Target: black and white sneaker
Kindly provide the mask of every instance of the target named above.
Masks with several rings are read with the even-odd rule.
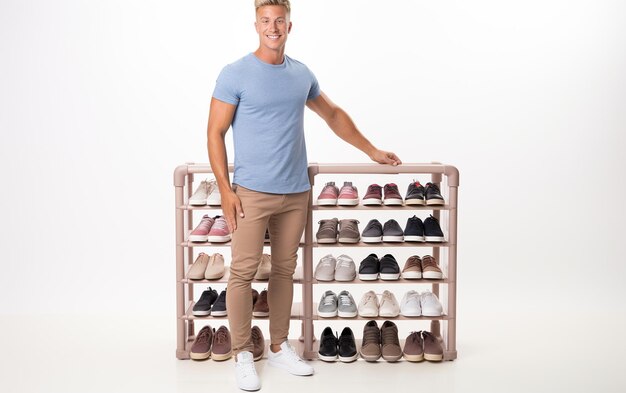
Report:
[[[215,302],[211,310],[212,317],[213,316],[227,316],[226,301],[226,290],[223,290]]]
[[[425,195],[426,205],[444,205],[444,199],[441,194],[439,187],[435,184],[428,182],[425,189]]]
[[[360,264],[359,269],[359,273],[358,275],[360,280],[364,280],[368,281],[373,280],[377,280],[379,272],[380,267],[380,263],[378,258],[376,254],[371,254],[363,260]]]
[[[419,181],[414,180],[413,182],[409,184],[405,198],[405,205],[426,205],[425,198],[425,188],[421,185]]]
[[[390,219],[384,224],[383,229],[383,236],[382,238],[383,242],[403,242],[404,240],[403,231],[398,222],[394,219]]]
[[[381,223],[376,219],[371,219],[368,223],[363,231],[361,235],[361,241],[364,243],[379,243],[383,241],[383,227]]]
[[[444,235],[437,219],[431,215],[424,220],[424,236],[426,242],[441,242],[445,241]]]
[[[404,232],[404,240],[408,242],[425,242],[424,231],[424,225],[421,219],[415,215],[412,217],[408,218]]]
[[[352,331],[349,327],[345,327],[339,337],[338,342],[338,354],[340,362],[350,362],[355,361],[358,357],[358,353],[356,347],[355,339],[354,335]]]
[[[380,278],[383,280],[398,280],[400,276],[400,268],[397,262],[394,257],[390,254],[385,254],[380,260]]]
[[[335,335],[330,327],[326,327],[321,334],[319,347],[318,354],[319,359],[328,362],[333,362],[337,360],[338,354],[338,341]]]
[[[203,291],[199,300],[194,306],[192,310],[194,316],[207,316],[211,314],[211,306],[215,303],[217,298],[218,298],[217,291],[209,287],[207,290]]]

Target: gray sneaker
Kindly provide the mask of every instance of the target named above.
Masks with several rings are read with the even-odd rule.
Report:
[[[339,243],[358,243],[360,239],[360,235],[359,231],[358,226],[359,221],[355,219],[344,219],[339,222]]]
[[[349,292],[344,290],[339,293],[338,298],[338,317],[348,318],[355,317],[357,316],[357,307],[355,302],[352,296]]]
[[[383,228],[381,223],[377,219],[373,219],[368,222],[362,234],[362,241],[365,243],[378,243],[382,242],[383,232]]]
[[[396,220],[390,219],[384,224],[383,231],[383,236],[382,238],[383,242],[404,242],[404,232]]]
[[[323,294],[318,307],[318,316],[325,318],[329,318],[337,316],[338,306],[338,298],[336,294],[329,290]]]
[[[319,222],[320,226],[316,235],[317,241],[319,243],[329,244],[337,242],[337,234],[338,218],[331,218],[333,219],[320,220]]]
[[[353,281],[356,277],[356,269],[355,262],[348,256],[344,254],[338,256],[334,274],[334,279],[337,281]]]
[[[319,281],[333,281],[335,273],[336,264],[337,262],[335,258],[330,254],[328,254],[320,259],[319,263],[316,267],[314,275],[315,279]]]

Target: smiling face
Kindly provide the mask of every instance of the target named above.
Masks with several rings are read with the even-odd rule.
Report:
[[[289,19],[289,14],[284,6],[277,5],[268,5],[257,8],[256,15],[256,20],[255,24],[256,30],[259,35],[260,44],[260,48],[267,49],[274,51],[283,51],[289,33],[291,29],[291,23]]]

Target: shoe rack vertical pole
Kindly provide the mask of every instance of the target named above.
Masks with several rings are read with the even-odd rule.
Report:
[[[187,202],[192,194],[193,190],[194,174],[190,172],[187,176]],[[183,232],[192,231],[193,219],[193,210],[187,210],[186,231]],[[187,264],[183,264],[184,269],[183,274],[189,264],[193,262],[193,247],[187,247]],[[193,320],[189,320],[187,325],[188,329],[188,337],[192,337],[195,336],[195,328]],[[194,285],[190,282],[187,286],[188,294],[188,298],[190,301],[194,299]],[[193,165],[193,163],[189,163],[189,165]]]
[[[315,355],[313,351],[313,281],[313,261],[312,252],[313,242],[312,237],[313,227],[312,220],[313,214],[312,210],[313,196],[313,188],[315,177],[318,172],[318,168],[317,164],[309,164],[308,169],[309,180],[311,185],[311,189],[309,196],[307,219],[305,229],[305,243],[303,251],[303,327],[304,345],[303,358],[313,359]]]
[[[459,173],[456,167],[450,166],[445,166],[445,173],[447,178],[449,194],[448,199],[449,199],[448,238],[449,247],[448,250],[448,303],[448,312],[449,318],[447,322],[447,347],[444,352],[444,360],[452,360],[457,358],[456,341],[456,301],[457,297],[456,288],[457,266],[457,221],[458,215],[457,213],[458,199]]]
[[[441,182],[442,176],[440,173],[431,173],[431,182],[439,186]],[[432,255],[438,263],[440,260],[440,255],[441,255],[439,247],[433,247],[433,253]],[[432,284],[432,291],[438,298],[440,297],[439,288],[440,290],[439,284],[435,283],[436,284]],[[441,217],[441,210],[433,210],[432,215],[439,221]],[[431,331],[433,334],[437,334],[434,326],[431,326]],[[433,325],[438,325],[436,324],[430,324]]]
[[[176,168],[174,172],[175,200],[175,216],[176,264],[176,316],[177,334],[176,355],[178,359],[188,359],[189,357],[185,347],[186,342],[185,331],[185,322],[182,318],[185,311],[185,307],[184,284],[181,282],[184,277],[184,248],[182,244],[184,240],[184,211],[180,208],[184,202],[184,187],[188,169],[187,165],[181,165]]]

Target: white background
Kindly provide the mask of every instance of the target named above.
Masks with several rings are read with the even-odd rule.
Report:
[[[459,361],[466,352],[485,353],[470,332],[510,333],[512,341],[504,345],[484,340],[485,346],[533,345],[533,337],[545,337],[531,356],[559,357],[564,348],[574,348],[581,361],[599,361],[624,352],[624,340],[616,334],[625,328],[626,269],[621,249],[626,213],[623,202],[626,137],[626,5],[619,1],[364,1],[294,0],[287,54],[309,65],[324,91],[350,114],[364,134],[378,147],[396,152],[405,162],[445,162],[461,170],[459,221]],[[121,338],[126,317],[169,323],[160,342],[173,359],[175,303],[173,169],[184,162],[207,162],[206,131],[208,104],[220,68],[257,48],[252,1],[4,1],[0,2],[0,177],[2,181],[0,229],[0,314],[5,327],[45,318],[106,319]],[[367,157],[333,135],[320,119],[308,110],[305,119],[309,162],[368,162]],[[625,388],[624,377],[608,370],[602,379],[607,390]],[[558,350],[549,350],[553,339],[559,342]],[[559,340],[565,330],[573,341]],[[120,338],[109,334],[112,346]],[[513,349],[501,355],[517,357]],[[63,336],[55,340],[70,345]]]

